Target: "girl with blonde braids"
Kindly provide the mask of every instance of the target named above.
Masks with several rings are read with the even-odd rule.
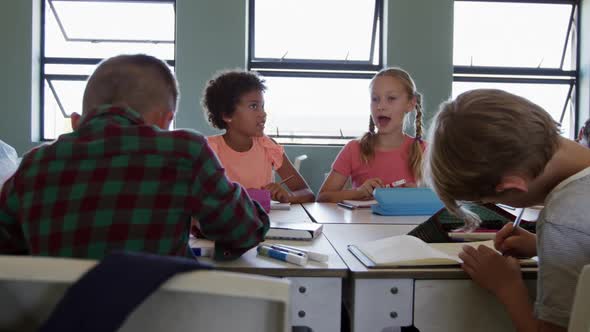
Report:
[[[334,162],[330,173],[322,185],[319,192],[318,201],[327,202],[338,202],[346,199],[359,200],[371,199],[374,188],[384,187],[405,179],[405,186],[416,186],[422,183],[422,156],[425,148],[425,144],[422,139],[422,98],[409,74],[400,68],[388,68],[381,71],[374,76],[370,84],[371,100],[370,106],[371,114],[369,121],[369,131],[360,139],[350,141],[342,150]],[[404,132],[404,121],[407,115],[415,110],[415,137],[410,136]],[[351,177],[352,189],[344,189],[346,182]]]

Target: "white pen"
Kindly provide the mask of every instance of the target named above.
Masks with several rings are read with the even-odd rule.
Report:
[[[329,256],[325,254],[320,253],[294,247],[281,244],[275,244],[273,245],[282,248],[297,251],[306,254],[310,260],[312,260],[320,262],[326,262],[329,260]]]

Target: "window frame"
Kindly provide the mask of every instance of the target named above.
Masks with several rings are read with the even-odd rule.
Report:
[[[461,2],[517,3],[532,4],[552,4],[571,5],[572,7],[570,14],[568,27],[565,37],[560,64],[560,68],[505,67],[501,66],[475,66],[453,65],[453,82],[504,83],[553,84],[566,84],[570,86],[559,119],[560,124],[563,120],[570,102],[574,109],[574,131],[577,132],[579,125],[579,58],[580,52],[579,48],[580,22],[580,0],[544,0],[454,0],[454,3]],[[574,27],[577,35],[575,48],[572,53],[576,57],[575,69],[569,70],[562,70],[573,27]]]
[[[355,60],[296,59],[260,58],[255,57],[255,0],[248,0],[247,69],[254,71],[265,77],[322,78],[355,79],[370,79],[384,67],[384,0],[375,0],[375,9],[373,13],[373,24],[369,59],[367,61]],[[339,140],[346,141],[357,138],[357,136],[309,135],[285,135],[279,134],[267,134],[271,138],[279,140],[284,139],[290,141],[284,144],[297,145],[342,146],[346,142],[328,143],[322,143],[321,140]],[[376,43],[378,43],[378,54],[374,54]],[[312,144],[308,140],[318,140]],[[297,142],[298,138],[303,142]],[[372,64],[376,60],[377,64]]]
[[[45,88],[46,81],[60,111],[65,118],[69,118],[55,89],[51,81],[86,81],[90,75],[70,74],[45,74],[45,65],[57,64],[64,65],[98,65],[105,58],[51,57],[45,57],[46,15],[46,1],[50,5],[50,9],[55,17],[62,34],[67,41],[79,42],[114,43],[176,43],[176,0],[82,0],[86,2],[110,2],[114,3],[118,2],[127,3],[167,3],[172,4],[175,13],[174,18],[175,22],[174,27],[174,41],[141,40],[107,39],[101,39],[69,38],[52,3],[55,0],[41,0],[41,17],[40,54],[39,97],[40,95],[39,122],[39,141],[44,142],[54,141],[58,137],[52,138],[47,138],[45,134],[45,103],[46,99]],[[175,59],[171,60],[164,60],[167,64],[176,70]],[[62,2],[75,2],[78,0],[56,0]]]

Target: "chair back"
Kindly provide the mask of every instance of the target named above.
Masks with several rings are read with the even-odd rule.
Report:
[[[590,332],[590,265],[583,266],[583,268],[578,280],[570,319],[568,331],[571,332]]]
[[[173,277],[166,282],[129,315],[119,331],[168,331],[172,330],[211,331],[288,331],[290,327],[289,312],[289,280],[254,275],[217,271],[203,270],[194,272],[181,273]],[[0,256],[0,327],[0,331],[36,331],[49,316],[70,285],[96,264],[96,261],[75,259],[13,256]],[[117,302],[117,297],[126,295],[118,294],[112,299]]]

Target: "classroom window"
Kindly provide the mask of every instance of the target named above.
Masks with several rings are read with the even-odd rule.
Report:
[[[41,49],[42,75],[41,99],[42,103],[40,118],[42,140],[51,140],[72,130],[69,117],[74,112],[81,113],[83,92],[86,80],[100,61],[111,56],[126,53],[142,53],[152,55],[166,61],[174,69],[175,27],[175,4],[174,0],[162,1],[139,1],[135,0],[115,1],[90,0],[86,1],[56,0],[43,0],[42,45]]]
[[[555,1],[470,1],[456,0],[454,7],[454,43],[453,52],[454,72],[453,97],[465,91],[478,88],[491,88],[500,89],[523,96],[544,108],[561,124],[562,134],[573,139],[577,120],[575,99],[576,93],[577,61],[576,57],[578,1],[571,0]]]
[[[382,58],[383,0],[358,0],[352,1],[330,0],[250,0],[248,69],[259,72],[266,79],[268,88],[265,95],[267,115],[266,134],[282,143],[299,144],[342,144],[351,139],[359,136],[368,129],[369,117],[369,82],[371,77],[382,68]]]

